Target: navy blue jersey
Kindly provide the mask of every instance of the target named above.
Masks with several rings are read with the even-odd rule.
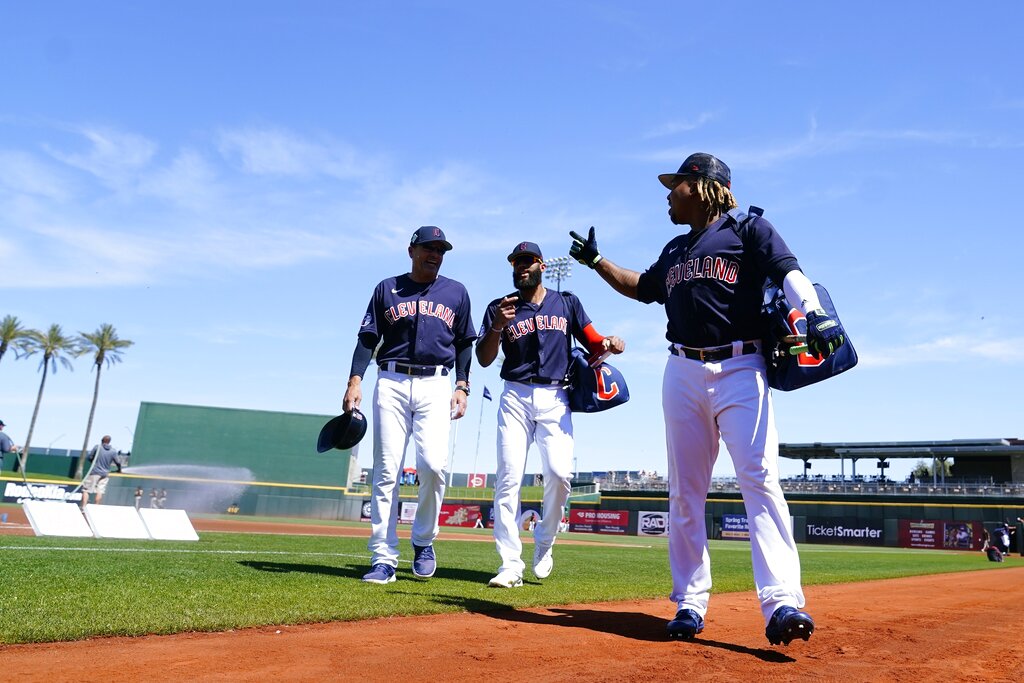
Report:
[[[656,262],[639,277],[636,296],[640,302],[664,304],[668,320],[666,336],[669,341],[693,347],[719,346],[740,340],[753,340],[762,338],[761,308],[763,301],[763,286],[767,277],[780,285],[787,272],[799,269],[798,262],[771,223],[760,217],[750,222],[746,247],[731,218],[724,216],[700,232],[677,236],[667,244]]]
[[[579,299],[570,292],[557,292],[548,289],[540,305],[521,301],[516,305],[516,317],[503,331],[501,337],[501,348],[505,357],[502,366],[500,376],[507,381],[525,381],[532,378],[561,379],[566,375],[569,365],[570,334],[586,346],[583,331],[591,322]],[[492,326],[496,311],[501,298],[491,301],[486,310],[480,332],[481,337]],[[508,296],[520,294],[515,292]]]
[[[471,343],[476,337],[471,317],[471,307],[468,292],[461,283],[439,275],[433,283],[417,283],[407,274],[384,279],[375,288],[359,331],[360,338],[369,337],[375,345],[380,339],[381,345],[377,352],[377,363],[393,361],[424,365],[443,365],[451,369],[456,361],[456,344]]]

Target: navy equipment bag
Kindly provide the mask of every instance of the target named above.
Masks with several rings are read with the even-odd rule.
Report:
[[[629,391],[624,377],[620,371],[603,361],[592,368],[589,363],[587,353],[581,348],[575,347],[571,350],[570,367],[568,376],[569,386],[568,391],[570,409],[574,412],[593,413],[603,411],[622,404],[629,400]]]
[[[764,302],[762,310],[765,330],[762,343],[768,367],[768,379],[770,387],[783,391],[790,391],[819,382],[844,372],[857,365],[858,357],[845,325],[845,343],[826,360],[806,352],[792,355],[789,350],[797,343],[792,337],[806,338],[806,319],[800,311],[789,304],[783,291],[768,280],[764,287]],[[751,205],[746,213],[736,208],[727,213],[733,220],[733,227],[744,241],[751,234],[748,228],[754,219],[762,215],[763,209]],[[830,296],[824,286],[813,283],[822,307],[831,318],[841,323]]]

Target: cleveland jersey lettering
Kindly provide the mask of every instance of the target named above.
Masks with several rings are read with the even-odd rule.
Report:
[[[510,381],[526,381],[532,378],[560,379],[566,375],[569,365],[570,335],[585,344],[582,330],[591,323],[578,297],[571,293],[548,290],[541,304],[519,303],[516,308],[516,318],[503,330],[501,346],[505,358],[501,371],[501,378]],[[480,332],[480,337],[491,327],[500,298],[491,302],[486,310]]]
[[[666,286],[669,297],[676,284],[698,278],[711,278],[731,284],[736,283],[739,265],[736,261],[719,257],[706,256],[702,258],[688,259],[685,263],[677,263],[669,268],[666,278]]]
[[[504,335],[513,341],[525,335],[534,333],[537,331],[552,330],[560,332],[564,335],[568,328],[568,320],[564,317],[558,316],[538,315],[531,318],[518,319],[504,330]]]
[[[454,366],[455,356],[454,342],[475,338],[468,293],[462,283],[440,276],[430,284],[416,283],[407,274],[385,279],[376,287],[360,327],[359,335],[370,335],[373,341],[383,340],[377,352],[377,362],[396,361],[416,364]]]
[[[799,267],[789,248],[767,220],[759,218],[750,223],[749,249],[745,250],[744,241],[728,216],[724,216],[701,232],[678,236],[668,243],[655,263],[639,277],[637,299],[645,303],[664,303],[668,320],[666,338],[671,342],[693,347],[711,347],[742,340],[760,339],[762,335],[761,311],[763,286],[766,276],[780,283],[786,273]]]
[[[442,319],[450,328],[454,325],[455,315],[450,307],[430,301],[421,300],[417,302],[403,302],[386,309],[384,313],[385,319],[393,325],[399,318],[417,315],[417,307],[419,315],[436,317]]]

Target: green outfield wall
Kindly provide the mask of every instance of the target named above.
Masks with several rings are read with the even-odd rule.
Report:
[[[230,509],[240,514],[332,519],[358,518],[358,505],[345,496],[351,476],[360,476],[352,450],[334,450],[321,454],[315,450],[319,430],[333,416],[146,402],[141,403],[130,461],[121,476],[112,476],[106,502],[113,504],[135,504],[136,490],[142,488],[140,507],[155,506],[154,498],[164,498],[164,507],[204,513],[222,513]]]
[[[178,465],[213,467],[223,470],[246,470],[254,481],[346,487],[352,452],[335,450],[319,455],[316,450],[317,435],[330,416],[143,402],[140,406],[130,464],[131,469]]]

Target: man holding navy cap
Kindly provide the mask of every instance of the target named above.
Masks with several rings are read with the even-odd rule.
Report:
[[[773,225],[758,215],[747,221],[736,209],[729,167],[711,154],[698,153],[688,156],[676,173],[661,174],[658,180],[667,188],[670,222],[690,229],[670,239],[655,262],[643,274],[618,266],[599,254],[593,226],[586,238],[571,232],[570,255],[593,269],[618,293],[641,302],[664,304],[667,317],[666,337],[671,343],[663,380],[662,399],[666,428],[670,493],[669,556],[677,614],[666,626],[670,638],[692,639],[703,630],[712,585],[705,518],[706,498],[721,439],[725,443],[734,464],[749,523],[754,579],[769,642],[788,645],[795,638],[807,640],[815,628],[812,618],[805,612],[799,556],[790,525],[790,513],[779,483],[778,443],[773,404],[761,351],[763,284],[770,277],[807,319],[807,343],[810,351],[825,358],[845,343],[844,328],[823,311],[813,285]]]
[[[573,453],[573,430],[565,380],[569,367],[571,336],[586,346],[596,356],[624,351],[624,342],[616,336],[604,337],[596,332],[579,299],[570,292],[549,292],[541,282],[546,265],[538,244],[524,241],[515,246],[507,258],[513,269],[513,283],[517,291],[489,303],[479,332],[476,353],[479,363],[486,368],[496,359],[500,347],[505,356],[500,375],[506,381],[498,403],[497,465],[494,506],[494,536],[501,563],[498,574],[489,581],[490,587],[513,588],[522,586],[524,569],[517,517],[520,505],[520,490],[530,444],[536,443],[540,453],[544,484],[542,520],[535,525],[533,571],[537,579],[546,579],[553,570],[552,548],[571,488]]]
[[[418,505],[411,536],[414,553],[413,574],[421,579],[433,576],[437,562],[432,544],[438,533],[438,517],[444,495],[451,420],[462,418],[466,410],[474,333],[469,296],[463,284],[438,274],[446,253],[453,248],[439,227],[425,226],[416,230],[410,241],[411,272],[387,278],[376,286],[360,327],[343,404],[344,413],[360,407],[362,399],[361,381],[376,348],[378,369],[372,409],[375,427],[371,503],[371,568],[362,581],[383,585],[395,581],[399,555],[397,529],[398,508],[398,482],[410,437],[414,441],[419,490]],[[456,382],[453,392],[450,376],[454,370]]]

